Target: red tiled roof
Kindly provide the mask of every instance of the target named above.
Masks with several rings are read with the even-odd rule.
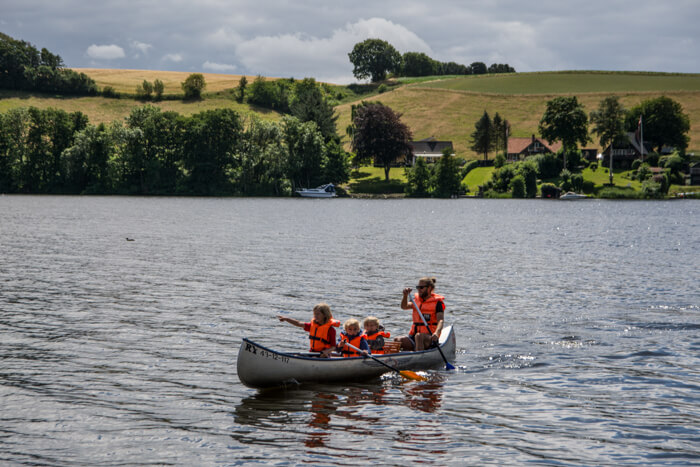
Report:
[[[533,138],[526,138],[510,137],[508,140],[508,154],[519,154],[526,150],[533,142]],[[562,142],[550,143],[540,138],[535,138],[535,141],[538,141],[550,151],[554,153],[560,150],[562,146]]]

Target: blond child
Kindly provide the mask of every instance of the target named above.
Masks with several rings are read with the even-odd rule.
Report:
[[[343,357],[347,357],[368,356],[370,353],[370,348],[368,343],[361,331],[359,321],[355,319],[349,319],[343,324],[344,330],[341,334],[340,341],[335,349],[326,349],[322,354],[327,357],[334,350],[341,353]],[[360,349],[360,352],[346,345],[346,343]]]
[[[322,352],[328,349],[332,350],[335,349],[336,335],[335,327],[340,327],[340,322],[333,319],[332,313],[330,307],[325,303],[319,303],[313,309],[313,318],[310,322],[304,323],[294,319],[278,315],[279,322],[287,322],[295,326],[302,328],[309,333],[310,347],[310,352]]]
[[[363,325],[364,331],[363,335],[368,342],[372,354],[384,354],[384,350],[385,338],[390,338],[390,333],[385,331],[378,318],[371,316],[363,320]]]

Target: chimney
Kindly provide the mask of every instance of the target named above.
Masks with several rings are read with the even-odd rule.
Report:
[[[536,142],[535,141],[535,136],[536,135],[532,134],[532,143]]]

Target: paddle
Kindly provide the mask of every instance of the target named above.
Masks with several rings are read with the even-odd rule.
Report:
[[[418,381],[424,381],[428,379],[414,372],[406,370],[401,371],[383,362],[370,354],[367,356],[375,361],[406,378]],[[361,353],[363,351],[358,348],[348,343],[349,342],[344,342],[344,346],[345,345],[354,350]]]
[[[430,329],[422,313],[415,302],[413,296],[409,293],[410,300],[421,319],[427,330],[430,331]],[[453,370],[456,368],[451,364],[449,363],[444,354],[438,342],[437,348],[440,354],[445,362],[446,366],[446,370]]]

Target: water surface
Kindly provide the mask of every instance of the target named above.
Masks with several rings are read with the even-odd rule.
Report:
[[[465,200],[347,200],[0,196],[0,464],[78,465],[171,464],[183,465],[294,464],[354,465],[368,463],[476,465],[569,464],[700,464],[700,255],[700,201],[673,202]],[[437,276],[437,291],[446,296],[448,319],[457,328],[457,372],[431,371],[426,382],[405,381],[391,377],[349,385],[310,385],[284,391],[261,392],[241,386],[234,369],[241,336],[284,351],[305,348],[304,332],[274,319],[279,313],[307,321],[316,302],[327,301],[339,320],[377,315],[394,336],[409,329],[410,314],[399,309],[401,290],[425,274]]]

